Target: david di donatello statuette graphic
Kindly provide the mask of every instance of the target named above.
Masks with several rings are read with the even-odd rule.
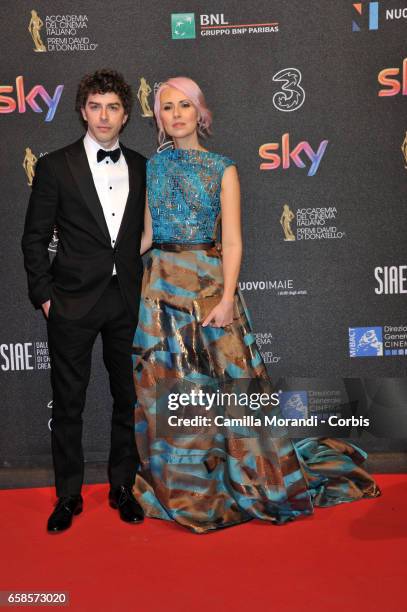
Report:
[[[31,187],[34,178],[35,172],[35,166],[37,162],[37,158],[32,151],[30,147],[26,147],[24,159],[22,164],[26,174],[27,180],[27,185]]]
[[[284,234],[284,241],[295,241],[295,236],[292,231],[291,227],[291,223],[295,217],[294,213],[290,209],[288,204],[284,204],[282,214],[280,218],[280,223],[282,226]]]
[[[38,159],[26,217],[22,244],[30,298],[36,308],[41,309],[46,317],[53,397],[52,420],[52,449],[57,497],[57,503],[48,521],[47,530],[52,533],[63,531],[71,526],[73,516],[82,512],[83,504],[81,493],[84,471],[84,461],[82,445],[82,416],[90,374],[92,351],[97,335],[102,337],[104,362],[108,372],[113,404],[108,475],[110,484],[109,501],[124,522],[137,523],[143,521],[143,511],[133,496],[132,491],[139,460],[134,434],[134,407],[136,399],[132,377],[131,354],[133,335],[137,323],[143,265],[140,254],[140,244],[143,225],[145,194],[145,157],[120,143],[119,136],[130,118],[133,101],[130,87],[119,73],[109,70],[101,70],[83,77],[79,84],[76,99],[76,109],[87,133],[74,143]],[[48,250],[56,225],[59,242],[57,252],[51,265]]]
[[[31,18],[29,23],[28,30],[32,37],[34,44],[34,52],[46,52],[46,48],[41,38],[40,31],[44,25],[36,10],[31,10]]]
[[[148,99],[149,95],[153,92],[151,88],[144,77],[140,77],[140,85],[137,93],[137,97],[139,101],[141,107],[142,113],[141,117],[153,117],[153,112],[150,107]]]

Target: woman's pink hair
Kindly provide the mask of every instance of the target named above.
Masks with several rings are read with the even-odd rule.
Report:
[[[198,112],[198,123],[197,130],[199,135],[204,136],[211,133],[212,114],[206,104],[204,95],[197,83],[188,77],[175,77],[167,80],[161,84],[156,93],[154,104],[154,112],[158,127],[158,139],[160,144],[163,144],[166,136],[160,116],[160,99],[162,91],[170,87],[177,89],[188,97]]]

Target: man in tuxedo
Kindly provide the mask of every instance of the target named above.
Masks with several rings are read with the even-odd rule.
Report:
[[[85,137],[70,145],[40,158],[37,164],[22,241],[30,298],[35,307],[43,309],[47,322],[53,396],[52,431],[52,448],[58,501],[48,521],[48,532],[59,532],[71,526],[73,516],[81,512],[83,503],[81,495],[84,467],[82,444],[82,416],[90,374],[92,349],[99,332],[103,343],[103,359],[108,372],[113,403],[110,453],[109,457],[110,505],[118,510],[121,519],[134,524],[143,521],[143,511],[131,492],[139,462],[134,433],[134,405],[136,400],[132,376],[131,356],[133,335],[137,324],[142,272],[140,244],[143,227],[145,192],[145,157],[121,144],[117,138],[129,119],[132,103],[131,89],[118,72],[102,69],[83,78],[78,87],[76,110],[88,129]],[[59,239],[56,257],[50,262],[48,250],[55,226]]]

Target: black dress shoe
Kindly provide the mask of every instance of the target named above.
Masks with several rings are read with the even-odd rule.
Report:
[[[137,523],[142,522],[144,518],[144,513],[142,508],[134,497],[130,487],[122,485],[122,486],[110,490],[109,495],[109,501],[111,508],[118,509],[120,517],[124,522]]]
[[[49,517],[47,527],[48,532],[54,533],[63,531],[69,528],[72,523],[73,516],[81,513],[83,508],[83,500],[81,495],[76,495],[74,496],[67,496],[58,498],[56,506],[53,512]]]

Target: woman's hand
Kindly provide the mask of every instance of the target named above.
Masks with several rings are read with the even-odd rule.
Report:
[[[213,308],[209,314],[205,319],[202,324],[203,328],[208,325],[219,328],[229,325],[233,322],[233,308],[234,300],[230,299],[222,298],[220,302]]]

